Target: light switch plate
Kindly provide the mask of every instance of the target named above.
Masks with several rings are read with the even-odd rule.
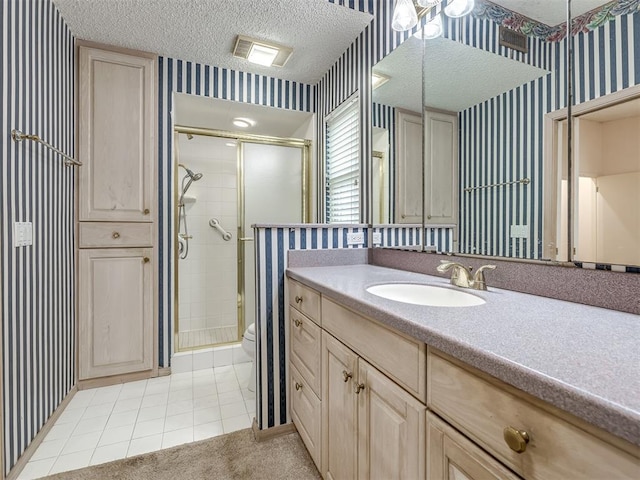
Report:
[[[28,246],[33,244],[33,228],[31,222],[14,222],[14,247]]]
[[[511,225],[510,228],[510,234],[511,238],[528,238],[529,236],[529,229],[527,225]]]

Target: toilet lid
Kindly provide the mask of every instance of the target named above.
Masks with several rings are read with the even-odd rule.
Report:
[[[246,330],[244,336],[246,339],[251,341],[255,340],[255,325],[253,322]]]

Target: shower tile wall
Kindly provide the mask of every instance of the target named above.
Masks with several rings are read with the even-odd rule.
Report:
[[[180,161],[194,172],[203,174],[201,180],[193,183],[187,193],[187,197],[195,197],[195,202],[186,204],[188,233],[193,237],[189,241],[188,258],[179,260],[178,268],[179,296],[178,300],[179,310],[179,349],[237,340],[237,209],[237,190],[236,149],[225,145],[218,139],[195,136],[192,142],[205,145],[206,157],[201,153],[192,155],[190,145],[181,150]],[[225,241],[219,232],[208,225],[211,218],[218,219],[223,228],[233,235],[231,241]],[[184,171],[180,168],[179,187]],[[188,141],[180,138],[181,147]]]

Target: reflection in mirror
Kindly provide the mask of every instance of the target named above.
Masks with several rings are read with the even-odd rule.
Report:
[[[425,229],[431,228],[441,232],[443,237],[452,239],[453,249],[436,247],[443,250],[475,254],[520,256],[531,239],[535,248],[535,237],[529,217],[533,212],[524,207],[532,198],[541,196],[541,172],[534,171],[529,163],[533,150],[539,150],[540,146],[524,140],[521,131],[541,126],[543,113],[538,105],[529,103],[525,110],[515,104],[527,93],[528,83],[549,74],[547,70],[444,37],[425,40],[424,66],[425,138],[424,219]],[[444,31],[457,31],[455,26],[458,22],[468,27],[467,19],[448,21]],[[518,240],[509,240],[511,224],[519,236]]]
[[[640,266],[640,135],[640,88],[637,96],[627,100],[584,113],[577,112],[574,119],[573,152],[574,170],[577,180],[574,186],[573,218],[575,218],[573,260],[586,263]],[[566,191],[567,178],[563,174],[562,187]],[[560,245],[567,245],[565,237],[560,240]],[[561,216],[562,224],[566,223],[567,216]],[[567,229],[563,226],[560,232],[566,234]],[[562,173],[567,171],[565,159]],[[564,204],[562,210],[567,208]]]
[[[422,227],[422,102],[422,76],[421,67],[423,41],[411,36],[392,52],[373,67],[374,78],[380,78],[377,84],[374,79],[373,94],[373,155],[374,246],[401,247],[419,249],[423,242],[421,233]]]

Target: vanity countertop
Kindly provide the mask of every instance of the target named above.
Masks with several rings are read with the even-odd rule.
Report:
[[[367,316],[399,330],[462,361],[640,447],[640,316],[490,287],[488,291],[464,290],[486,300],[486,304],[470,307],[434,307],[408,304],[385,299],[367,292],[366,288],[374,284],[401,282],[425,283],[452,288],[448,279],[370,265],[351,265],[345,266],[288,268],[288,276]]]

